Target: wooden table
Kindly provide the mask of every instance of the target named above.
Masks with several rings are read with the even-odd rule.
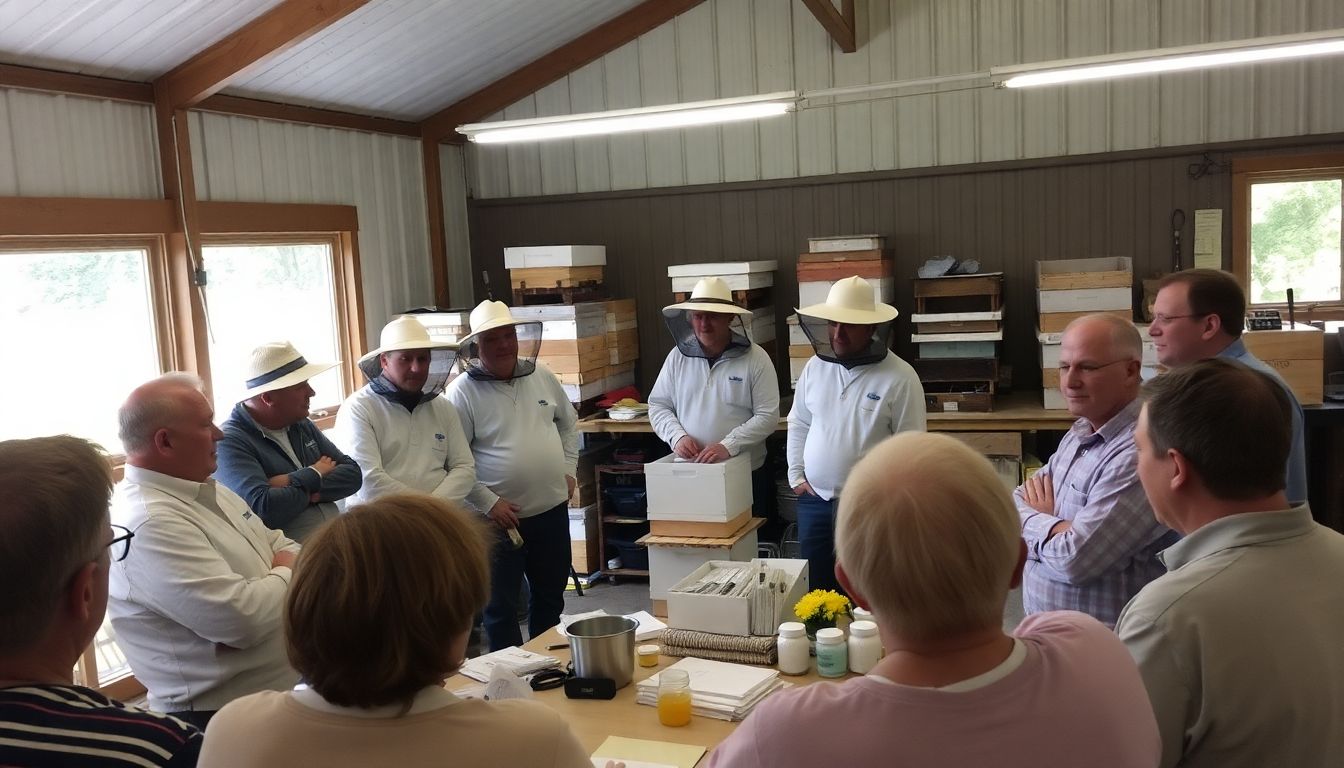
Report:
[[[710,751],[736,729],[737,723],[693,715],[690,725],[682,727],[665,727],[659,723],[655,706],[636,704],[636,683],[677,662],[679,657],[660,656],[658,667],[640,667],[636,662],[632,683],[619,690],[612,700],[573,700],[566,697],[563,689],[535,692],[535,698],[555,710],[571,726],[586,750],[591,754],[611,735],[700,746]],[[525,649],[559,658],[564,665],[571,661],[568,649],[546,650],[545,645],[565,641],[554,628],[524,645]],[[806,685],[822,680],[814,670],[803,676],[781,676],[796,685]],[[476,684],[474,680],[458,675],[447,680],[445,687],[454,690]]]
[[[1067,411],[1047,410],[1042,407],[1039,392],[1017,392],[996,398],[994,411],[985,413],[931,413],[927,415],[928,431],[998,431],[1067,430],[1075,420]],[[647,417],[626,421],[610,419],[602,415],[592,415],[578,420],[579,432],[616,434],[627,433],[652,433],[653,429]],[[777,431],[787,430],[787,407],[782,405]]]

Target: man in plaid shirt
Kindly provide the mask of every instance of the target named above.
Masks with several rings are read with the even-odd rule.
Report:
[[[1084,611],[1113,628],[1122,608],[1143,586],[1166,572],[1155,554],[1176,541],[1178,535],[1156,521],[1137,476],[1137,450],[1133,437],[1138,415],[1142,341],[1133,323],[1115,316],[1098,314],[1081,317],[1065,328],[1060,351],[1060,384],[1071,414],[1078,418],[1046,465],[1014,492],[1029,556],[1022,581],[1025,613],[1058,610]]]

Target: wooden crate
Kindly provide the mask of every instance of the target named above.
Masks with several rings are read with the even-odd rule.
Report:
[[[1062,332],[1070,322],[1080,317],[1091,314],[1106,314],[1113,315],[1132,321],[1132,311],[1128,309],[1122,310],[1114,310],[1091,312],[1068,312],[1046,313],[1040,315],[1038,327],[1040,331],[1048,333]]]
[[[892,276],[894,272],[894,262],[887,260],[866,260],[856,261],[799,263],[797,267],[797,276],[799,281],[835,281],[854,276],[869,280]]]
[[[603,280],[604,266],[580,266],[576,267],[551,267],[510,269],[511,284],[514,289],[537,288],[567,288],[601,283]]]
[[[1046,388],[1060,389],[1060,371],[1056,366],[1049,368],[1042,368],[1042,385]]]
[[[880,250],[885,247],[885,236],[874,234],[859,234],[857,235],[847,235],[812,237],[808,238],[809,253],[852,252]]]
[[[539,355],[538,360],[554,373],[586,373],[604,369],[610,364],[608,350],[603,346],[578,355]]]
[[[828,263],[846,263],[872,261],[893,261],[894,257],[892,250],[874,249],[850,251],[811,252],[801,254],[796,258],[799,265],[808,264],[808,265]]]
[[[1063,290],[1116,287],[1131,287],[1133,283],[1133,273],[1132,260],[1128,257],[1095,258],[1041,261],[1037,261],[1037,289],[1042,290]]]
[[[986,392],[962,392],[932,393],[925,391],[926,410],[931,413],[960,412],[993,412],[993,394]]]
[[[1001,326],[1001,320],[982,320],[978,321],[955,321],[916,323],[916,333],[923,334],[963,333],[990,332],[1000,330]]]
[[[541,357],[562,356],[591,356],[607,348],[607,338],[603,334],[575,339],[546,339],[544,335],[537,354]]]
[[[914,282],[915,314],[948,313],[990,312],[1002,310],[1002,272],[972,275],[958,275],[935,278],[916,278]]]
[[[794,344],[789,346],[789,358],[802,358],[804,359],[812,357],[815,353],[811,343],[807,344]]]
[[[917,351],[919,359],[935,359],[991,357],[996,356],[996,341],[977,341],[961,342],[953,341],[951,342],[920,342]]]
[[[1318,405],[1323,403],[1324,383],[1324,332],[1306,324],[1297,324],[1291,329],[1272,331],[1245,331],[1242,338],[1248,350],[1276,371],[1285,380],[1301,405]]]
[[[553,372],[559,382],[563,385],[582,385],[595,383],[604,380],[607,376],[608,367],[603,367],[575,372]],[[550,367],[544,359],[542,363]]]
[[[1124,287],[1059,290],[1038,290],[1038,310],[1042,313],[1115,310],[1127,310],[1132,308],[1131,287]]]
[[[515,306],[526,306],[552,304],[574,305],[589,302],[602,302],[608,298],[607,288],[602,284],[573,287],[551,288],[515,288],[512,292]]]
[[[964,390],[992,392],[996,392],[999,368],[997,358],[950,358],[948,359],[918,359],[909,361],[923,385],[935,384],[951,384],[964,385]]]
[[[949,432],[943,433],[959,440],[986,456],[993,457],[1012,457],[1020,460],[1022,456],[1022,432]]]

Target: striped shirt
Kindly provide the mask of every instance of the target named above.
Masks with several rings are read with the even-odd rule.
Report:
[[[1177,540],[1177,534],[1156,521],[1138,478],[1134,432],[1141,403],[1136,399],[1097,430],[1084,418],[1073,425],[1041,472],[1051,480],[1056,508],[1053,515],[1038,512],[1027,504],[1021,486],[1014,493],[1029,554],[1022,582],[1025,613],[1074,609],[1086,613],[1113,628],[1122,608],[1147,583],[1166,573],[1156,554]],[[1072,528],[1049,538],[1050,529],[1061,521],[1069,521]]]
[[[161,766],[196,766],[203,735],[195,728],[172,717],[135,708],[110,699],[90,689],[73,685],[34,684],[0,689],[0,766],[23,766],[31,768],[65,766],[157,768]]]

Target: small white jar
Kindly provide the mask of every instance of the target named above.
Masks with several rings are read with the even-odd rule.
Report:
[[[793,675],[804,675],[811,669],[810,644],[806,636],[804,624],[796,622],[785,622],[779,626],[777,642],[779,671],[784,674]]]
[[[867,674],[878,662],[882,655],[882,648],[876,624],[866,620],[860,620],[852,623],[849,628],[850,632],[848,640],[848,666],[850,671],[859,674]]]

